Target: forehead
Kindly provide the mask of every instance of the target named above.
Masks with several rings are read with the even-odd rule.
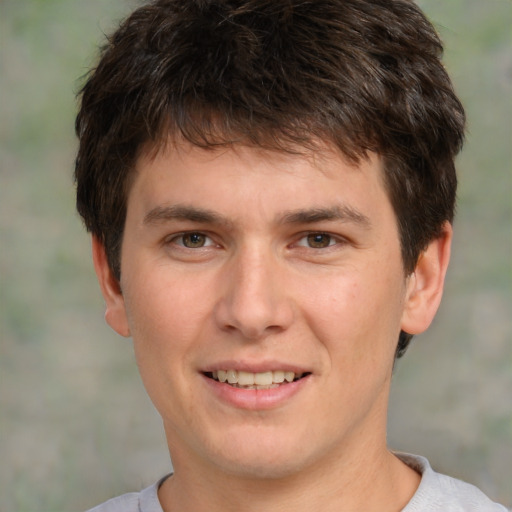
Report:
[[[270,208],[274,213],[303,208],[325,207],[334,209],[339,207],[367,212],[364,217],[390,207],[384,184],[381,157],[372,153],[355,163],[346,158],[342,152],[331,146],[324,144],[315,148],[297,148],[293,151],[279,151],[241,145],[234,145],[212,149],[204,149],[182,141],[178,143],[173,141],[142,154],[138,160],[127,203],[138,203],[146,212],[160,205],[187,204],[198,204],[213,210],[235,210],[241,216],[251,208],[263,214]]]
[[[199,146],[171,133],[168,137],[141,147],[135,162],[135,172],[133,178],[148,168],[159,167],[163,161],[178,163],[194,164],[198,166],[214,168],[217,160],[250,160],[252,168],[262,170],[265,165],[269,174],[277,173],[287,168],[302,167],[328,174],[337,169],[353,169],[373,167],[376,172],[376,177],[384,183],[383,160],[377,153],[360,151],[357,155],[349,156],[332,143],[321,140],[306,141],[304,146],[284,142],[263,146],[254,145],[244,142],[236,143],[225,143],[221,142],[217,145]]]

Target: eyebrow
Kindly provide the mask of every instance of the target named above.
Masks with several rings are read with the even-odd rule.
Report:
[[[157,224],[173,220],[185,220],[193,222],[208,224],[217,224],[230,225],[231,223],[226,218],[211,210],[183,205],[170,205],[168,206],[158,206],[152,209],[144,216],[143,223],[146,225]]]
[[[371,228],[371,222],[369,218],[357,210],[347,205],[337,205],[332,207],[321,207],[288,211],[278,216],[277,222],[283,224],[309,224],[326,221],[334,221],[351,222],[360,225],[365,228]],[[158,206],[152,209],[144,216],[143,223],[145,225],[158,224],[174,220],[183,220],[205,224],[217,224],[231,227],[233,223],[225,217],[211,210],[184,205],[170,205],[166,206]]]
[[[279,222],[286,224],[308,224],[325,221],[336,221],[351,222],[366,228],[371,228],[371,222],[368,217],[352,207],[345,205],[335,205],[337,206],[323,208],[323,207],[286,212],[281,218]]]

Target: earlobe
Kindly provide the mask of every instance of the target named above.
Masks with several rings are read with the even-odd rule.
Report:
[[[450,258],[451,245],[453,233],[451,223],[445,222],[441,235],[430,243],[425,251],[421,253],[414,271],[408,278],[404,310],[402,317],[401,329],[410,334],[418,334],[425,331],[431,323],[437,311],[441,301],[444,285],[444,281]]]
[[[109,326],[122,336],[129,337],[130,333],[126,312],[124,298],[121,291],[120,285],[109,266],[104,246],[98,238],[94,236],[92,238],[92,253],[94,266],[103,296],[106,304],[105,319]]]

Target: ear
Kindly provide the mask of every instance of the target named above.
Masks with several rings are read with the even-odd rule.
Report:
[[[106,304],[105,319],[109,326],[122,336],[129,337],[130,333],[126,312],[124,299],[119,282],[109,266],[104,246],[97,237],[92,236],[92,253],[94,266],[103,296]]]
[[[426,249],[421,253],[414,271],[407,279],[407,287],[406,300],[402,318],[401,329],[410,334],[418,334],[424,332],[430,325],[437,311],[441,301],[443,291],[446,272],[449,264],[453,232],[451,224],[446,222],[443,227],[441,235],[430,243]]]

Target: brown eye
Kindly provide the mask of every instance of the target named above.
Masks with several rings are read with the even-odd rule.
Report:
[[[198,233],[188,233],[181,236],[183,246],[189,248],[203,248],[206,244],[207,238],[204,234]]]
[[[309,247],[318,249],[327,247],[331,245],[332,239],[330,235],[323,233],[314,233],[307,236],[307,243]]]

